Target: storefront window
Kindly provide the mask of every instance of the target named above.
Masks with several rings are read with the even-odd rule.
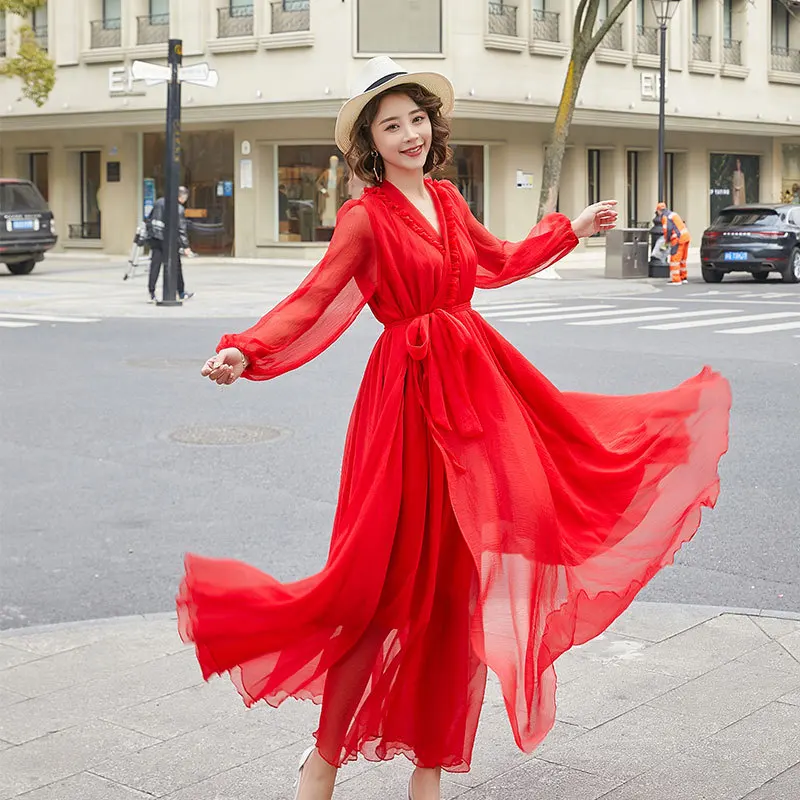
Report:
[[[451,146],[453,151],[453,157],[452,162],[436,172],[433,177],[439,179],[445,179],[451,181],[457,187],[469,206],[474,216],[480,221],[484,222],[484,147],[480,145],[460,145],[456,144]]]
[[[186,212],[192,249],[199,253],[218,255],[233,255],[234,233],[234,144],[232,131],[183,131],[181,137],[182,150],[180,183],[189,188],[189,199],[186,205]],[[165,138],[163,133],[151,133],[143,136],[143,179],[147,188],[149,180],[154,183],[156,197],[162,197],[165,191],[164,172]]]
[[[278,147],[278,203],[279,242],[309,242],[330,241],[335,223],[338,210],[349,197],[347,182],[348,172],[341,154],[335,147],[324,145],[292,145]]]
[[[781,202],[800,204],[800,145],[791,144],[782,146],[782,195],[780,199]]]
[[[758,202],[760,196],[759,157],[733,154],[716,154],[712,153],[710,157],[710,208],[711,222],[715,219],[723,208],[730,205],[741,205],[751,202]]]

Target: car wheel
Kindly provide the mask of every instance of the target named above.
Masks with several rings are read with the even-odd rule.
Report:
[[[753,278],[756,282],[763,283],[767,282],[770,273],[767,271],[763,271],[761,272],[756,272],[752,273]]]
[[[717,283],[722,282],[724,275],[725,274],[712,268],[702,267],[702,274],[703,280],[707,283]]]
[[[25,261],[10,263],[6,265],[11,273],[15,275],[25,275],[31,273],[37,263],[35,259],[31,259]]]
[[[782,274],[782,281],[788,283],[800,283],[800,248],[795,248],[791,254],[787,268]]]

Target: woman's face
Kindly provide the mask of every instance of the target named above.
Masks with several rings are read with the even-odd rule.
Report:
[[[381,100],[378,111],[370,129],[375,148],[382,158],[386,169],[387,177],[394,170],[414,171],[423,169],[431,146],[432,134],[431,123],[427,113],[405,94],[389,94]]]

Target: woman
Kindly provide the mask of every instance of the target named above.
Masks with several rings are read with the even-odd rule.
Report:
[[[702,505],[714,505],[718,489],[717,463],[727,446],[729,391],[726,381],[708,369],[671,391],[627,398],[559,392],[469,306],[474,287],[498,287],[541,271],[571,250],[580,238],[613,227],[617,217],[613,201],[591,205],[572,222],[558,213],[547,216],[519,245],[500,241],[476,221],[453,185],[423,177],[446,160],[453,87],[443,75],[406,72],[385,56],[368,63],[362,89],[343,106],[336,123],[336,140],[354,174],[368,185],[362,196],[343,205],[327,255],[295,292],[249,330],[225,337],[201,373],[220,384],[273,378],[312,359],[343,333],[366,304],[385,326],[367,366],[347,436],[339,496],[328,560],[321,573],[287,585],[245,564],[188,555],[178,605],[181,634],[195,644],[204,677],[228,671],[247,705],[263,700],[276,706],[290,695],[323,703],[315,745],[302,760],[296,797],[306,800],[330,799],[337,767],[360,756],[379,761],[404,753],[416,766],[408,788],[413,800],[437,800],[441,770],[468,771],[488,667],[499,677],[517,744],[531,752],[552,727],[555,716],[555,658],[600,633],[627,607],[638,591],[698,529]]]

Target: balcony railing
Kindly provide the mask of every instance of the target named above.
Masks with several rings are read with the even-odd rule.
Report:
[[[47,25],[39,25],[34,30],[34,40],[41,50],[46,51],[48,50],[48,29]]]
[[[742,65],[741,42],[740,40],[725,39],[723,45],[723,63],[729,65]]]
[[[556,42],[560,42],[559,27],[559,13],[534,9],[532,21],[532,36],[534,40]]]
[[[712,40],[710,36],[694,34],[692,38],[692,56],[693,60],[704,62],[712,62],[711,51]]]
[[[96,240],[101,238],[101,228],[99,222],[83,222],[85,223],[69,224],[68,229],[69,239],[74,240],[89,239]]]
[[[149,15],[137,17],[137,44],[142,45],[167,43],[169,39],[169,14],[162,14],[160,15]]]
[[[659,29],[653,27],[637,26],[637,31],[636,52],[640,54],[659,55]]]
[[[796,73],[800,72],[800,50],[772,46],[772,69],[778,71],[791,72]]]
[[[310,0],[281,0],[272,3],[271,24],[271,32],[275,34],[310,30]]]
[[[489,2],[489,33],[493,34],[517,37],[517,6],[502,2]]]
[[[91,20],[91,34],[90,43],[91,49],[97,49],[121,46],[121,20],[117,19]]]
[[[247,6],[223,7],[218,9],[218,38],[225,38],[243,36],[252,36],[254,31],[254,16],[253,5]]]
[[[601,42],[600,41],[599,47],[607,50],[622,51],[624,50],[623,34],[623,27],[622,23],[615,23],[610,28]]]

